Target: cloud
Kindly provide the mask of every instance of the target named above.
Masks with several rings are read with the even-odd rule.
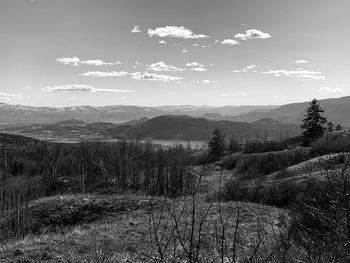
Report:
[[[198,68],[194,68],[190,69],[193,71],[204,72],[208,70],[202,67],[196,67]]]
[[[162,44],[166,44],[167,42],[163,40],[160,40],[159,43]]]
[[[61,58],[57,58],[56,61],[65,65],[75,65],[73,66],[86,65],[100,66],[111,65],[117,65],[122,63],[118,61],[114,62],[105,62],[102,60],[81,60],[80,58],[76,57],[63,57]]]
[[[262,73],[267,74],[272,74],[276,76],[277,77],[294,77],[303,79],[320,80],[324,80],[327,78],[323,76],[321,72],[304,70],[298,69],[299,70],[294,70],[290,71],[286,70],[273,70],[265,72]]]
[[[184,71],[185,69],[180,68],[170,65],[165,64],[163,61],[158,61],[160,62],[154,63],[152,64],[147,66],[147,69],[152,71],[161,72],[163,71],[166,72]]]
[[[50,93],[92,93],[103,92],[122,93],[129,93],[134,92],[136,91],[128,90],[108,89],[102,89],[91,87],[93,86],[85,85],[71,84],[69,85],[58,86],[50,87],[46,87],[42,88],[42,91]]]
[[[182,52],[183,53],[188,53],[188,50],[187,49],[183,49]]]
[[[118,61],[114,63],[111,63],[105,62],[101,60],[85,60],[87,61],[83,61],[79,62],[82,64],[89,65],[100,66],[107,65],[111,65],[122,64]]]
[[[244,68],[237,70],[233,70],[234,73],[238,73],[251,71],[252,72],[256,72],[255,69],[257,66],[252,64],[253,65],[250,65]]]
[[[138,62],[137,60],[132,67],[132,68],[136,68],[142,65],[142,63]]]
[[[116,71],[108,72],[94,71],[92,72],[87,72],[80,75],[80,76],[97,77],[119,77],[128,75],[130,73],[123,71],[118,72]]]
[[[165,27],[160,27],[153,29],[148,29],[148,34],[151,38],[152,36],[165,37],[172,37],[186,39],[196,39],[205,38],[209,37],[209,36],[202,34],[194,34],[191,30],[186,28],[182,26],[167,26]]]
[[[216,83],[216,81],[209,80],[205,79],[206,80],[199,80],[189,82],[191,83],[196,83],[209,84]]]
[[[317,90],[320,92],[334,93],[337,92],[343,92],[345,91],[340,88],[335,88],[323,87]]]
[[[15,94],[7,93],[0,92],[0,99],[3,100],[9,101],[10,100],[15,100],[22,99],[23,97],[23,96],[19,94]]]
[[[209,48],[212,46],[210,45],[201,45],[197,43],[195,43],[191,46],[198,48],[199,47],[205,48]]]
[[[305,64],[310,63],[310,61],[301,59],[302,60],[296,60],[295,63],[300,64]]]
[[[204,65],[194,61],[195,62],[189,62],[185,65],[188,67],[204,67]]]
[[[216,81],[206,80],[202,80],[202,83],[206,84],[210,84],[215,82]]]
[[[244,33],[239,33],[235,35],[235,38],[242,39],[240,40],[257,39],[267,39],[271,38],[271,35],[269,33],[265,33],[256,29],[251,29],[249,30],[248,30]]]
[[[152,73],[144,72],[146,73],[136,72],[129,75],[133,76],[132,77],[132,79],[141,80],[160,81],[166,82],[178,80],[182,80],[183,78],[181,77],[165,75],[161,75]]]
[[[140,30],[140,26],[139,25],[135,25],[131,31],[131,33],[138,33],[143,32]]]
[[[78,66],[80,63],[81,62],[79,58],[77,57],[64,57],[62,58],[57,58],[56,61],[63,64],[67,65],[71,65]]]
[[[237,41],[232,39],[224,39],[221,43],[225,45],[229,45],[233,46],[241,44]]]

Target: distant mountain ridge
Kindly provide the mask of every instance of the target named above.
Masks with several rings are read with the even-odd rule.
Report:
[[[76,119],[91,123],[92,122],[112,122],[116,123],[143,118],[151,118],[163,115],[173,114],[176,115],[189,115],[195,117],[210,113],[217,113],[223,115],[235,115],[255,110],[261,110],[272,109],[278,106],[225,106],[221,107],[205,106],[193,106],[189,105],[177,106],[171,106],[149,107],[123,105],[105,106],[94,107],[92,106],[76,106],[59,108],[49,107],[37,107],[21,105],[15,105],[0,103],[0,124],[3,123],[53,123],[70,119]]]
[[[106,130],[107,135],[115,138],[124,137],[128,137],[145,138],[147,135],[154,139],[189,140],[208,140],[212,135],[215,128],[221,128],[228,138],[233,135],[239,138],[263,138],[266,136],[277,139],[281,137],[288,137],[300,135],[301,131],[299,125],[291,124],[286,124],[275,120],[267,119],[262,120],[256,123],[250,123],[226,121],[215,121],[202,118],[196,118],[184,115],[184,116],[175,115],[171,116],[161,116],[153,118],[145,122],[133,125],[124,125]]]
[[[293,103],[284,105],[271,110],[262,112],[260,111],[251,112],[234,116],[227,117],[228,120],[236,121],[249,122],[254,122],[260,120],[264,118],[268,118],[275,119],[282,122],[289,123],[301,124],[304,117],[305,111],[307,107],[309,102],[304,102],[300,103]],[[328,120],[346,126],[350,126],[350,96],[346,96],[348,97],[335,98],[320,100],[320,105],[325,111],[324,115],[326,116]]]
[[[116,124],[108,122],[100,122],[88,123],[79,120],[73,119],[47,124],[33,124],[14,127],[9,127],[3,130],[5,132],[24,135],[37,138],[47,139],[51,140],[56,138],[67,139],[108,139],[116,139],[133,137],[139,139],[143,139],[149,136],[153,139],[176,140],[207,140],[212,136],[212,132],[217,128],[222,129],[229,138],[232,134],[238,138],[263,138],[267,137],[276,139],[289,137],[299,135],[301,131],[299,126],[294,124],[287,124],[271,119],[264,119],[254,123],[250,123],[226,121],[215,121],[202,118],[197,118],[186,115],[163,115],[151,119],[143,118],[138,120],[134,120],[120,124]]]
[[[242,122],[254,122],[266,118],[275,119],[282,122],[289,123],[300,124],[307,106],[308,102],[302,102],[300,103],[292,103],[280,106],[224,106],[220,107],[208,106],[194,106],[190,105],[170,106],[149,107],[120,105],[92,107],[94,106],[76,106],[60,108],[48,107],[36,107],[21,105],[15,105],[0,103],[0,124],[19,124],[42,123],[53,123],[70,119],[77,119],[88,123],[99,122],[106,122],[119,123],[132,120],[138,120],[142,118],[152,118],[164,115],[186,115],[194,117],[203,117],[212,120],[224,120]],[[345,126],[350,126],[350,96],[345,97],[320,100],[321,107],[325,109],[325,116],[332,122],[341,124]]]

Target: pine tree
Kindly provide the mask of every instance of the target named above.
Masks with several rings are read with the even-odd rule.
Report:
[[[329,121],[328,123],[327,121],[327,131],[329,132],[333,132],[334,130],[334,123],[333,123]]]
[[[321,108],[319,101],[315,99],[313,99],[309,104],[308,108],[306,110],[305,118],[303,119],[303,123],[301,127],[304,131],[303,133],[305,137],[312,138],[314,139],[319,138],[323,136],[325,132],[325,125],[327,121],[326,118],[321,115],[324,111],[325,110]]]
[[[335,128],[336,131],[341,131],[343,128],[339,123]]]
[[[208,144],[209,148],[209,155],[217,160],[218,159],[224,155],[225,151],[226,144],[225,141],[225,134],[219,129],[215,129],[213,133],[212,139],[210,140]]]

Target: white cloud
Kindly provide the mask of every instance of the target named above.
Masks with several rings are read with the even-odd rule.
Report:
[[[267,74],[272,74],[276,76],[277,77],[294,77],[304,79],[320,80],[324,80],[326,79],[322,74],[321,72],[304,70],[298,69],[299,70],[294,70],[290,71],[286,70],[273,70],[265,72],[262,73]]]
[[[188,53],[188,50],[187,49],[183,49],[182,52],[183,53]]]
[[[57,58],[56,61],[63,64],[68,65],[72,65],[76,66],[83,65],[101,66],[110,65],[117,65],[122,63],[118,61],[114,62],[105,62],[102,60],[81,60],[80,58],[76,57],[63,57],[61,58]]]
[[[57,62],[62,63],[66,65],[71,65],[78,66],[80,63],[81,62],[79,58],[77,57],[65,57],[61,58],[57,58],[56,60]]]
[[[200,80],[192,81],[189,83],[195,83],[210,84],[217,82],[215,81],[209,80],[205,79],[207,80],[202,80],[198,81]]]
[[[159,72],[163,71],[167,72],[168,71],[184,71],[185,69],[180,68],[170,65],[165,64],[163,61],[159,61],[159,62],[148,65],[147,69],[153,71]]]
[[[142,63],[141,63],[137,61],[136,61],[133,66],[132,68],[136,68],[142,65]]]
[[[7,93],[0,92],[0,99],[3,100],[9,101],[10,100],[15,100],[22,99],[23,97],[23,96],[19,94],[15,94]]]
[[[255,69],[257,66],[252,64],[253,65],[250,65],[244,68],[237,70],[233,70],[234,73],[248,72],[249,71],[256,72]]]
[[[246,68],[249,70],[255,69],[257,66],[252,64],[252,65],[247,66]]]
[[[131,33],[140,33],[141,32],[140,27],[139,25],[135,25],[131,31]]]
[[[323,87],[317,90],[320,92],[334,93],[337,92],[343,92],[345,91],[340,88],[335,88]]]
[[[186,65],[186,66],[191,67],[204,67],[204,65],[194,61],[195,62],[188,62]]]
[[[167,42],[163,40],[160,40],[159,43],[162,44],[166,44]]]
[[[136,72],[129,75],[133,76],[132,77],[132,79],[141,80],[160,81],[167,82],[177,80],[182,80],[183,78],[181,77],[165,75],[161,75],[152,73],[144,72],[146,73]]]
[[[271,38],[271,35],[267,33],[265,33],[259,30],[255,29],[252,29],[248,30],[244,33],[239,33],[235,35],[235,38],[238,38],[242,40],[255,39],[266,39]]]
[[[239,45],[239,42],[235,40],[231,39],[224,39],[221,43],[225,45],[233,45],[231,46]]]
[[[50,87],[46,87],[42,88],[42,91],[50,93],[91,93],[104,92],[123,93],[130,93],[135,91],[129,90],[107,89],[102,89],[91,87],[93,86],[85,85],[71,84],[69,85],[58,86]]]
[[[209,36],[202,34],[194,34],[191,30],[186,28],[182,26],[167,26],[165,27],[161,27],[153,29],[148,29],[148,34],[151,38],[152,36],[165,37],[172,37],[186,39],[196,39],[205,38],[209,37]]]
[[[123,71],[118,72],[116,71],[108,72],[94,71],[92,72],[87,72],[80,75],[81,76],[98,77],[119,77],[128,75],[130,73]]]
[[[310,63],[310,61],[301,59],[302,60],[296,60],[295,63],[300,64],[305,64]]]
[[[198,68],[194,68],[190,69],[193,71],[204,72],[208,70],[202,67],[196,67]]]
[[[87,60],[85,61],[81,61],[81,64],[92,65],[96,66],[111,65],[115,65],[115,63],[111,63],[105,62],[101,60]],[[120,62],[116,62],[119,63],[120,65]]]
[[[194,43],[193,46],[194,47],[198,47],[201,46],[197,43]]]

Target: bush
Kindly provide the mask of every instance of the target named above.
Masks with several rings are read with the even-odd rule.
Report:
[[[339,133],[330,133],[325,136],[321,138],[320,138],[312,143],[312,147],[314,148],[315,153],[322,155],[329,153],[334,153],[345,152],[350,151],[350,136],[349,134]]]
[[[227,201],[241,201],[257,203],[284,208],[298,207],[299,205],[304,203],[307,198],[322,190],[321,184],[312,180],[305,182],[302,184],[297,184],[293,182],[287,182],[271,184],[266,184],[263,182],[259,182],[252,184],[242,181],[230,180],[224,185],[222,195],[223,199]]]
[[[243,152],[247,154],[256,153],[260,153],[274,151],[280,151],[286,149],[288,145],[283,141],[277,141],[271,140],[273,141],[250,141],[246,142],[243,148]]]
[[[197,152],[192,155],[191,158],[191,163],[196,166],[203,165],[204,165],[210,162],[209,150],[203,150],[198,152]]]
[[[237,172],[242,174],[246,174],[250,171],[253,171],[257,173],[257,175],[264,175],[272,173],[278,171],[282,170],[292,165],[294,165],[309,159],[313,156],[310,153],[301,149],[296,149],[296,150],[274,153],[259,154],[247,155],[241,158],[237,165]]]
[[[222,160],[221,162],[223,166],[226,170],[231,170],[235,168],[240,158],[241,154],[230,154],[232,155],[225,156]]]

